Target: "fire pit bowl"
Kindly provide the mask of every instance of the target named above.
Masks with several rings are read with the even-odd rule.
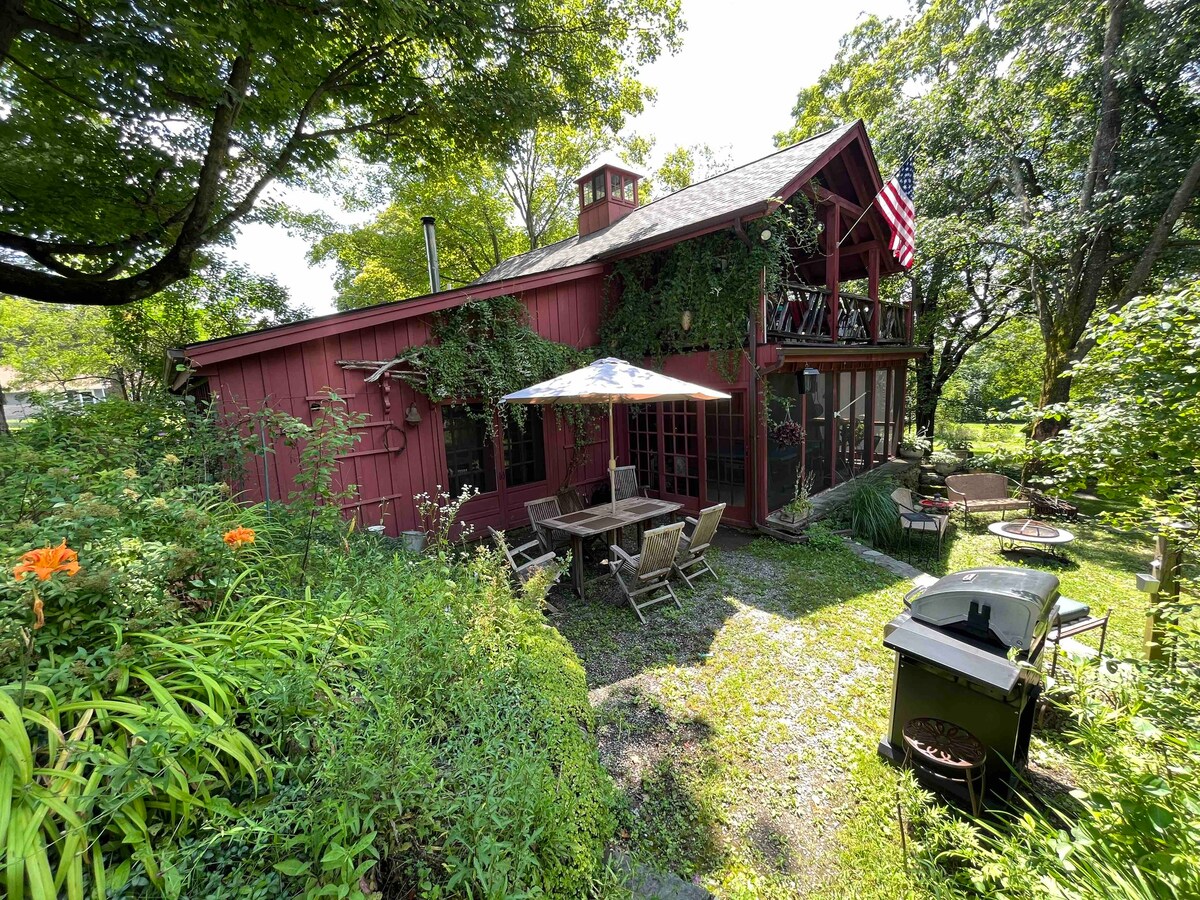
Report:
[[[1038,548],[1047,554],[1062,559],[1066,559],[1060,550],[1075,539],[1070,531],[1033,519],[1019,519],[1019,520],[996,522],[989,525],[987,530],[998,538],[1001,551],[1018,549],[1018,545],[1025,545],[1031,548]]]

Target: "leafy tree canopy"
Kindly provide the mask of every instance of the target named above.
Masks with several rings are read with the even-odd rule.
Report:
[[[1195,62],[1200,56],[1200,8],[1186,0],[1074,0],[1064,3],[1041,0],[946,0],[917,4],[904,20],[865,19],[845,38],[835,64],[797,99],[795,135],[861,115],[877,137],[886,168],[916,150],[918,163],[919,261],[913,287],[933,282],[937,260],[944,259],[960,283],[975,265],[952,258],[961,244],[996,267],[1005,303],[1023,295],[1036,309],[1046,350],[1040,402],[1064,400],[1071,385],[1067,367],[1089,349],[1083,333],[1097,308],[1118,307],[1146,287],[1196,268],[1196,191],[1200,176],[1200,83]]]
[[[677,0],[517,0],[503,5],[477,0],[430,4],[401,0],[191,1],[136,4],[123,0],[11,0],[0,7],[0,187],[0,291],[33,299],[87,305],[118,305],[150,296],[193,272],[204,246],[227,238],[239,221],[278,212],[263,194],[274,181],[296,182],[331,165],[345,147],[367,156],[433,163],[448,157],[503,157],[537,123],[598,122],[615,130],[624,111],[638,108],[646,92],[635,76],[638,68],[677,43],[681,23]]]
[[[1194,520],[1200,510],[1196,476],[1200,469],[1200,281],[1194,281],[1180,289],[1137,299],[1116,313],[1106,314],[1089,335],[1095,347],[1073,372],[1094,396],[1059,411],[1069,413],[1071,424],[1051,445],[1067,479],[1073,486],[1092,481],[1105,493],[1172,518],[1182,515]]]
[[[0,298],[0,362],[16,371],[20,379],[14,386],[55,384],[64,389],[76,378],[112,378],[129,399],[142,399],[148,390],[161,386],[165,372],[165,352],[170,348],[304,318],[309,311],[291,306],[286,291],[272,279],[254,275],[243,267],[218,261],[150,298],[110,309],[74,305],[52,306],[19,298]]]

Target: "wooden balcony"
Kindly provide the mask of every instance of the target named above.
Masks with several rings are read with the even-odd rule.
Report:
[[[912,343],[907,303],[881,300],[877,304],[868,297],[840,291],[836,316],[831,311],[832,292],[825,288],[789,282],[778,295],[766,298],[766,330],[768,342],[806,344],[813,343],[901,345]]]

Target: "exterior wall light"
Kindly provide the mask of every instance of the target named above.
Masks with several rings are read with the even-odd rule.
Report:
[[[811,367],[807,367],[801,371],[796,373],[797,383],[797,387],[804,395],[811,395],[816,393],[819,383],[819,371]]]

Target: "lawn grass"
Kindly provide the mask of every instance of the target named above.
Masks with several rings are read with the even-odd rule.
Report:
[[[895,814],[898,774],[878,758],[874,750],[887,725],[892,656],[882,645],[882,626],[899,611],[911,583],[840,548],[823,550],[759,539],[718,554],[718,576],[682,593],[684,610],[658,606],[643,627],[603,581],[594,583],[585,602],[556,591],[553,622],[572,644],[586,667],[591,700],[598,712],[602,760],[622,790],[620,843],[635,857],[702,883],[720,898],[887,898],[935,896],[938,886],[915,884],[905,871]],[[1147,565],[1149,544],[1080,522],[1070,564],[1001,557],[983,521],[953,529],[942,561],[916,546],[913,563],[935,574],[976,565],[1032,565],[1054,569],[1068,595],[1115,607],[1109,647],[1129,653],[1140,648],[1141,601],[1132,589],[1134,573]],[[1034,757],[1062,773],[1065,751],[1051,739],[1035,740]]]

